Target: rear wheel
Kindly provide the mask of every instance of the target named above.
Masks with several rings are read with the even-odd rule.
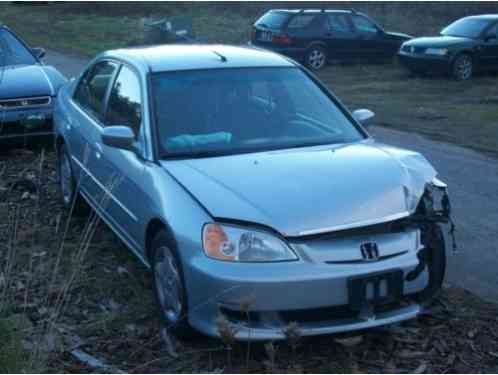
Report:
[[[473,74],[473,58],[468,54],[465,53],[458,55],[453,63],[452,68],[452,74],[455,79],[460,81],[467,80],[471,78]]]
[[[187,310],[187,301],[183,275],[180,261],[171,247],[170,242],[170,238],[165,231],[162,231],[153,239],[151,251],[152,257],[151,261],[152,265],[155,296],[159,306],[160,314],[167,326],[168,331],[181,338],[190,338],[194,332],[188,323]]]
[[[325,67],[327,60],[327,56],[326,51],[323,47],[319,46],[312,46],[307,52],[305,56],[305,64],[311,69],[317,71]]]

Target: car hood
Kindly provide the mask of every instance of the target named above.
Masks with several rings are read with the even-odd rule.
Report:
[[[446,47],[459,44],[463,44],[467,43],[472,42],[472,39],[463,37],[445,36],[439,36],[435,37],[423,37],[412,39],[405,43],[405,45],[411,46],[428,48],[435,47],[435,48],[442,47]]]
[[[414,37],[407,34],[396,32],[388,31],[385,33],[389,36],[399,40],[408,40],[413,38]]]
[[[285,236],[302,236],[375,224],[408,216],[415,209],[409,205],[410,197],[415,197],[417,203],[423,193],[426,183],[431,181],[437,175],[427,160],[417,153],[377,144],[371,141],[338,146],[317,147],[198,159],[163,161],[162,166],[203,205],[215,219],[229,219],[264,225],[273,228]]]
[[[18,98],[25,97],[29,97],[49,95],[53,95],[53,88],[46,73],[43,68],[43,66],[37,65],[18,65],[16,66],[7,66],[2,70],[0,66],[0,99]]]

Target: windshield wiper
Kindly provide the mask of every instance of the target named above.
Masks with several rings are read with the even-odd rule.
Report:
[[[193,151],[191,152],[182,152],[172,153],[164,152],[161,156],[162,159],[187,159],[204,158],[220,156],[224,156],[230,153],[219,151]]]

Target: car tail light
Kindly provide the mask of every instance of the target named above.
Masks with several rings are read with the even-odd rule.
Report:
[[[285,35],[274,35],[272,41],[276,44],[283,44],[288,45],[292,43],[292,42],[291,38],[287,35],[283,34]]]

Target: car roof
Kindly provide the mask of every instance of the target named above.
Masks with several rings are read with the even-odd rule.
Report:
[[[489,20],[491,21],[498,20],[498,14],[485,14],[481,15],[475,15],[466,17],[464,18],[473,19],[480,19]]]
[[[359,12],[354,11],[356,10],[351,9],[347,10],[335,9],[272,9],[271,12],[277,12],[293,14],[306,13],[323,13],[321,12],[327,13],[356,14],[362,14]]]
[[[107,51],[101,56],[121,59],[142,67],[152,72],[174,71],[204,69],[235,68],[258,67],[291,67],[296,65],[288,59],[278,54],[260,49],[250,47],[222,45],[176,44],[139,47]]]

